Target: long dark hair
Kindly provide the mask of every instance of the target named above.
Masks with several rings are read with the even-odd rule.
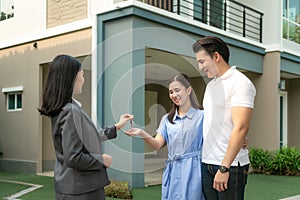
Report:
[[[191,87],[191,91],[190,96],[191,106],[197,109],[199,109],[200,108],[199,103],[197,99],[196,95],[192,87],[191,86],[188,76],[184,74],[179,74],[174,76],[169,80],[168,84],[169,86],[172,82],[176,81],[180,82],[185,88],[187,88]],[[174,124],[173,119],[176,111],[179,107],[174,103],[173,103],[172,107],[168,114],[168,119],[170,123]]]
[[[230,55],[229,49],[226,43],[221,39],[217,37],[213,36],[207,36],[198,40],[198,41],[194,43],[192,48],[195,53],[199,52],[199,51],[204,49],[212,58],[214,54],[216,52],[217,52],[223,57],[224,61],[228,64]]]
[[[74,85],[77,74],[81,69],[81,63],[74,58],[68,55],[57,55],[54,59],[50,65],[43,93],[42,100],[42,105],[40,109],[38,109],[41,115],[49,116],[50,117],[56,117],[65,105],[72,100],[73,90]]]

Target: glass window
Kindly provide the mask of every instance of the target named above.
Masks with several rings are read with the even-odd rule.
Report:
[[[223,22],[224,15],[223,10],[224,12],[224,4],[223,0],[211,0],[210,3],[210,15],[209,13],[210,19],[210,25],[214,26],[221,29],[223,28],[224,20]]]
[[[16,97],[17,98],[16,101],[16,107],[17,109],[21,109],[22,107],[22,94],[17,94]]]
[[[283,0],[283,17],[287,17],[287,1],[289,0]]]
[[[7,96],[7,110],[10,111],[22,110],[22,93],[8,93]]]
[[[283,0],[283,24],[282,37],[288,40],[298,43],[300,43],[300,0]]]
[[[197,20],[198,20],[204,23],[208,23],[210,25],[221,29],[223,28],[224,20],[224,0],[194,0],[194,19]]]
[[[292,21],[297,22],[297,18],[299,18],[299,0],[289,0],[288,5],[288,18]]]
[[[194,19],[197,20],[198,20],[204,23],[207,23],[207,0],[194,0]]]
[[[15,95],[13,94],[8,94],[8,110],[16,109],[15,108]]]

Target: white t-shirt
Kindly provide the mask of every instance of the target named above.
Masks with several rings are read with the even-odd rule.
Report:
[[[254,106],[254,99],[256,94],[256,90],[252,82],[243,74],[237,70],[235,66],[233,66],[222,75],[223,76],[213,78],[207,85],[203,100],[204,114],[203,139],[202,162],[209,164],[220,165],[225,155],[228,145],[230,136],[233,128],[233,124],[231,114],[231,107],[239,106],[253,108]],[[233,166],[237,166],[239,161],[241,166],[243,166],[250,163],[247,149],[241,149],[231,165]]]

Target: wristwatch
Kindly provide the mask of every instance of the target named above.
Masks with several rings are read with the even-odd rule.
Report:
[[[228,168],[225,166],[221,166],[223,165],[219,166],[219,169],[221,173],[229,172],[229,168]]]

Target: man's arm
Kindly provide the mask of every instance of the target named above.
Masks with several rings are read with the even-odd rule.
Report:
[[[232,114],[232,118],[234,127],[233,128],[229,141],[228,147],[224,158],[221,164],[225,166],[229,169],[233,161],[242,147],[246,136],[248,131],[252,113],[253,108],[241,107],[233,107],[231,108]],[[227,187],[229,176],[229,172],[223,173],[222,174],[219,170],[215,176],[214,183],[214,188],[219,191],[223,191],[228,188]]]

